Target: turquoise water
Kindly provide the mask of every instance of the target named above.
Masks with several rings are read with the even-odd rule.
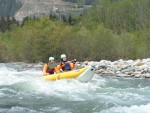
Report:
[[[70,80],[50,81],[46,81],[41,79],[42,71],[42,65],[38,64],[11,63],[13,64],[0,64],[0,113],[150,113],[150,79],[140,78],[141,79],[131,78],[105,77],[101,77],[95,74],[94,77],[90,82],[86,83],[81,83],[76,80]]]

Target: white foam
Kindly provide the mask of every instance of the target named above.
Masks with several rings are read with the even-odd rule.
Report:
[[[27,112],[34,113],[38,113],[34,110],[22,107],[15,106],[17,107],[13,107],[10,109],[6,111],[8,112],[12,112],[16,113],[19,112],[17,113],[21,112],[19,113],[23,112],[23,113]]]
[[[82,83],[74,79],[67,80],[67,79],[55,81],[46,81],[42,79],[42,72],[41,70],[31,69],[27,69],[20,71],[14,70],[16,69],[6,67],[4,66],[0,66],[0,77],[0,85],[2,88],[10,85],[12,89],[13,90],[17,93],[21,93],[25,95],[30,95],[30,96],[35,94],[40,95],[41,99],[43,95],[59,98],[66,100],[73,101],[86,101],[88,100],[93,101],[98,100],[109,101],[118,105],[135,105],[137,100],[137,103],[140,103],[140,101],[145,102],[150,101],[146,98],[149,98],[149,95],[145,95],[145,90],[147,94],[150,92],[146,91],[150,88],[148,86],[143,88],[133,88],[133,90],[129,88],[123,89],[117,85],[121,82],[118,79],[114,78],[111,79],[94,75],[93,79],[90,82],[86,83]],[[4,93],[3,90],[1,90],[0,95],[4,97]],[[118,84],[110,86],[111,81],[112,82]],[[104,111],[104,113],[110,110],[110,112],[113,108],[111,109],[112,108],[109,109]],[[119,109],[115,106],[114,109]]]
[[[142,105],[136,106],[138,105],[133,105],[129,107],[125,106],[121,107],[122,106],[117,107],[113,107],[109,109],[101,111],[100,113],[150,113],[150,103],[146,105]]]
[[[30,80],[31,78],[35,78],[35,76],[37,76],[42,75],[42,71],[41,71],[34,69],[27,70],[23,71],[18,71],[12,68],[7,67],[4,65],[0,67],[0,86],[5,85],[11,85],[16,83]]]
[[[32,85],[37,87],[39,89],[36,89],[37,93],[40,93],[48,95],[57,96],[65,99],[77,101],[78,100],[82,101],[88,97],[88,92],[93,90],[93,92],[95,87],[94,86],[93,88],[91,83],[80,83],[79,81],[75,80],[67,80],[51,81],[39,80],[35,80],[32,84]]]
[[[80,83],[79,81],[75,80],[68,80],[50,81],[46,81],[42,79],[42,71],[37,70],[33,69],[28,70],[20,71],[19,72],[14,69],[6,68],[8,67],[2,66],[4,67],[0,67],[1,69],[3,68],[5,69],[1,70],[0,77],[0,86],[12,85],[17,85],[16,88],[17,87],[21,87],[23,86],[19,85],[16,84],[20,84],[26,82],[29,87],[29,90],[27,90],[28,91],[30,90],[32,92],[36,93],[40,94],[39,93],[47,95],[55,96],[59,97],[63,99],[73,100],[74,101],[79,101],[77,100],[83,101],[92,95],[87,93],[90,92],[96,91],[94,90],[98,88],[96,87],[103,82],[98,82]],[[26,88],[20,91],[23,93],[26,93],[26,89]],[[16,86],[12,86],[14,87]]]

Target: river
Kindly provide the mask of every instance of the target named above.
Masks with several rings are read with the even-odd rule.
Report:
[[[11,63],[0,63],[0,113],[150,113],[150,79],[146,78],[135,78],[111,77],[109,76],[105,77],[99,76],[95,74],[93,78],[90,82],[86,83],[82,83],[76,80],[68,80],[50,81],[46,81],[41,78],[42,72],[42,64]]]

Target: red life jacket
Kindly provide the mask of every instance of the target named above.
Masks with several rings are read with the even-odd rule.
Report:
[[[49,69],[49,68],[45,71],[50,74],[54,74],[54,67],[53,69]]]
[[[46,73],[53,74],[54,74],[55,71],[54,68],[51,67],[51,64],[47,64],[48,66],[47,71],[46,69]]]

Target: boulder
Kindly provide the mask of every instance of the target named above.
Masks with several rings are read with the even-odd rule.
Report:
[[[136,66],[140,66],[144,65],[144,61],[143,63],[142,60],[138,60],[132,65]]]

